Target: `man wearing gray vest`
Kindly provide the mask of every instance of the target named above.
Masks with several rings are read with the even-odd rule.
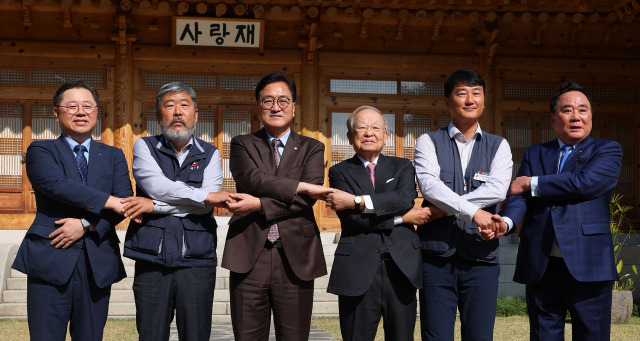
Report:
[[[193,136],[198,112],[195,92],[187,85],[176,82],[161,86],[156,98],[157,118],[163,134],[137,139],[133,149],[133,174],[136,181],[138,197],[125,199],[125,215],[132,218],[142,218],[141,222],[131,221],[126,236],[124,256],[136,260],[133,288],[136,305],[136,323],[140,340],[169,340],[169,329],[175,310],[179,340],[210,340],[212,307],[216,275],[216,222],[212,216],[213,206],[224,206],[229,199],[228,193],[221,191],[223,179],[220,152],[216,147]]]
[[[428,223],[417,227],[423,250],[423,286],[420,292],[420,307],[422,340],[453,340],[456,310],[460,311],[462,340],[491,340],[493,336],[499,272],[498,239],[493,237],[500,233],[499,228],[498,204],[505,198],[512,174],[512,156],[507,140],[480,130],[479,120],[484,110],[484,81],[478,73],[472,70],[462,69],[452,74],[445,83],[445,103],[451,113],[451,122],[448,127],[421,136],[416,143],[415,154],[415,166],[418,183],[426,205],[431,207],[432,215]]]

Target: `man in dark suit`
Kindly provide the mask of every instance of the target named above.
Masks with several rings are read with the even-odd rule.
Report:
[[[511,185],[509,198],[501,213],[511,233],[521,220],[520,240],[514,281],[526,284],[526,296],[530,322],[530,339],[535,340],[563,340],[566,311],[570,312],[574,340],[609,340],[610,334],[612,283],[619,278],[615,268],[610,225],[609,205],[611,190],[616,186],[622,162],[622,147],[615,141],[595,140],[588,136],[592,128],[592,102],[583,88],[573,81],[564,84],[551,100],[550,106],[552,126],[557,136],[556,140],[531,146],[526,149],[517,178]]]
[[[29,146],[26,156],[26,172],[34,190],[37,207],[36,216],[21,245],[12,267],[28,275],[27,294],[28,321],[31,340],[65,340],[68,325],[72,340],[101,340],[107,317],[111,285],[126,276],[119,252],[119,241],[114,228],[123,218],[120,199],[132,195],[127,163],[121,150],[91,140],[92,132],[97,123],[98,95],[96,90],[83,81],[71,81],[62,85],[54,94],[54,112],[63,134],[57,140],[35,141]]]
[[[318,227],[315,221],[313,210],[314,200],[331,190],[322,186],[324,178],[324,145],[318,141],[295,133],[289,128],[295,113],[296,85],[281,72],[266,75],[258,84],[255,92],[260,119],[265,128],[252,134],[237,136],[232,139],[230,153],[230,171],[236,183],[237,193],[230,195],[233,200],[227,206],[234,214],[230,222],[221,266],[230,270],[230,294],[232,323],[236,340],[268,340],[271,313],[273,309],[276,338],[280,340],[308,340],[313,301],[314,279],[327,273]]]
[[[326,204],[336,211],[341,222],[342,234],[337,248],[327,291],[339,295],[339,308],[341,332],[344,340],[374,340],[381,314],[384,318],[385,340],[413,340],[416,316],[416,290],[422,286],[422,261],[420,241],[413,225],[425,224],[430,214],[429,208],[413,208],[416,196],[415,172],[411,160],[386,156],[381,153],[388,135],[386,120],[377,108],[363,106],[356,109],[347,120],[348,131],[347,135],[356,155],[331,167],[329,171],[330,186],[337,190],[325,196]]]

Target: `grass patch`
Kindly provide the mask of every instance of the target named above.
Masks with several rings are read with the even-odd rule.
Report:
[[[108,319],[104,330],[103,337],[103,341],[136,341],[138,338],[135,323],[135,319]],[[4,319],[0,321],[0,340],[5,341],[22,341],[29,340],[28,321]],[[67,336],[66,340],[71,340],[71,339],[67,332]]]
[[[511,316],[507,317],[496,317],[494,336],[494,341],[508,341],[529,340],[529,325],[527,316]],[[104,341],[137,341],[137,336],[134,319],[108,319],[104,333]],[[29,339],[27,321],[12,320],[0,320],[0,341],[23,341]],[[612,324],[611,341],[617,341],[638,340],[640,333],[640,317],[634,316],[628,324]],[[330,332],[336,340],[342,340],[341,336],[338,318],[317,318],[312,321],[317,326]],[[384,332],[380,323],[375,341],[384,341]],[[564,339],[571,340],[571,324],[567,322]],[[420,340],[420,325],[418,320],[415,327],[414,340]],[[460,340],[460,327],[459,320],[457,319],[454,340]]]
[[[494,332],[494,341],[525,341],[529,340],[529,321],[527,316],[511,316],[507,317],[496,317]],[[632,317],[628,324],[614,324],[611,328],[611,341],[619,341],[638,340],[640,333],[640,317]],[[320,318],[312,320],[314,324],[321,328],[329,331],[336,340],[342,341],[340,333],[339,322],[338,318]],[[567,322],[565,330],[565,340],[572,340],[571,324]],[[382,329],[382,323],[380,323],[375,341],[384,341],[384,333]],[[455,330],[454,340],[460,340],[460,326],[459,319],[457,319]],[[414,340],[420,340],[420,325],[418,318],[414,335]]]
[[[496,316],[502,317],[515,316],[528,316],[526,301],[523,299],[508,297],[504,298],[497,299]]]

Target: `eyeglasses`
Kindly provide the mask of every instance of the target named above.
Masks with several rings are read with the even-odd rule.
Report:
[[[90,105],[86,104],[81,106],[75,105],[61,106],[57,106],[60,108],[64,108],[66,109],[66,113],[70,115],[74,115],[78,114],[80,109],[82,108],[83,112],[87,115],[91,115],[97,112],[98,108],[98,106]]]
[[[269,110],[273,108],[276,102],[281,109],[283,109],[287,108],[292,101],[293,100],[287,97],[281,97],[277,99],[277,100],[272,97],[264,97],[260,102],[261,108],[264,110]]]

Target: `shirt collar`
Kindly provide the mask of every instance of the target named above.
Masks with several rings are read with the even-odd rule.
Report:
[[[278,139],[281,141],[283,147],[285,146],[291,133],[291,129],[289,128],[285,134],[285,135]],[[270,143],[276,138],[274,137],[265,129],[265,131],[268,137]]]
[[[76,147],[75,146],[79,144],[74,140],[66,136],[64,136],[65,139],[68,144],[72,150]],[[89,152],[90,148],[90,143],[92,139],[91,137],[87,139],[80,145],[86,146],[84,147],[87,149],[87,153]]]
[[[562,147],[566,145],[567,145],[558,138],[557,140],[559,144],[559,150],[562,150]],[[572,148],[571,150],[575,149],[578,146],[583,142],[581,140],[579,143],[572,145],[571,144]]]
[[[448,131],[450,138],[455,138],[461,142],[463,143],[467,143],[468,142],[464,136],[455,125],[451,122],[448,127]],[[477,140],[477,137],[482,135],[482,131],[480,127],[480,124],[478,123],[472,139],[476,138]]]
[[[373,162],[370,162],[359,156],[358,157],[363,164],[365,168],[366,167],[371,163],[376,164],[377,166],[377,162],[379,158],[379,156],[375,158]]]

